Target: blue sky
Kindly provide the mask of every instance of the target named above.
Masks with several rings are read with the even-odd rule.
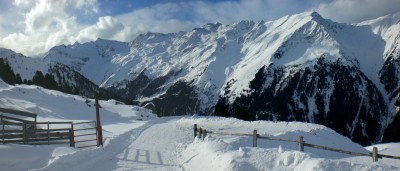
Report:
[[[400,0],[173,0],[169,1],[165,0],[0,0],[0,47],[11,49],[29,56],[34,56],[47,51],[52,47],[63,44],[83,43],[101,38],[128,42],[133,40],[137,35],[147,32],[156,32],[167,33],[183,31],[188,31],[196,27],[200,27],[205,24],[219,22],[225,24],[230,24],[244,20],[274,20],[284,16],[310,11],[317,11],[322,17],[339,22],[354,23],[393,13],[400,11]]]

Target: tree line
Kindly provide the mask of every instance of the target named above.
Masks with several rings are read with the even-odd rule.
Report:
[[[133,102],[129,99],[121,97],[104,89],[99,88],[98,86],[92,83],[88,80],[84,78],[77,77],[77,81],[81,82],[79,85],[85,86],[83,87],[75,86],[71,85],[63,78],[59,72],[56,72],[59,81],[58,83],[53,75],[48,73],[44,74],[40,71],[36,71],[34,75],[31,80],[22,79],[20,74],[14,72],[7,59],[0,58],[0,78],[5,82],[10,85],[20,84],[35,85],[48,89],[60,91],[69,94],[79,95],[84,96],[88,98],[93,98],[97,97],[97,98],[102,100],[115,99],[123,102],[126,104],[132,104]]]

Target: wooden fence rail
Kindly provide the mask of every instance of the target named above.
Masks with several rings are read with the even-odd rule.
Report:
[[[0,112],[5,113],[9,113],[14,115],[18,115],[21,116],[34,118],[36,121],[37,116],[36,114],[28,112],[16,110],[15,109],[11,109],[1,108],[0,106]]]
[[[98,134],[97,125],[96,121],[88,121],[90,122],[85,122],[73,123],[72,128],[73,126],[74,137],[73,143],[78,145],[77,148],[82,148],[98,146],[100,145],[98,139]]]
[[[304,146],[319,149],[331,151],[341,153],[357,156],[368,156],[372,157],[373,161],[374,162],[378,161],[378,158],[382,158],[383,157],[395,159],[400,159],[400,157],[398,156],[394,156],[383,154],[378,154],[378,150],[377,147],[373,147],[373,151],[367,154],[368,153],[362,153],[350,151],[329,147],[314,144],[306,143],[306,141],[304,141],[303,136],[299,136],[299,140],[295,140],[279,138],[275,137],[259,136],[261,135],[257,133],[257,130],[253,130],[252,134],[241,133],[237,133],[221,132],[207,130],[202,128],[198,128],[197,124],[194,124],[194,137],[196,138],[203,139],[209,134],[223,135],[242,136],[252,136],[253,138],[253,147],[257,147],[257,139],[262,139],[280,141],[290,142],[297,143],[299,146],[299,151],[305,152],[304,151]]]

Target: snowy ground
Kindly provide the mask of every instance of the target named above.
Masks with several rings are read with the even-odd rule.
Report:
[[[388,159],[381,159],[373,164],[371,157],[358,157],[332,152],[314,149],[306,147],[304,153],[299,151],[296,143],[262,140],[258,140],[258,147],[251,147],[253,138],[247,137],[212,135],[203,140],[193,138],[193,124],[197,124],[201,127],[216,131],[243,133],[250,133],[255,129],[263,136],[272,136],[296,140],[301,134],[307,142],[351,151],[367,153],[372,147],[364,148],[326,127],[313,124],[294,122],[273,122],[265,121],[247,122],[229,118],[191,116],[158,118],[147,110],[139,107],[122,105],[112,101],[100,101],[102,122],[105,141],[103,147],[80,149],[70,147],[66,145],[34,146],[10,144],[0,146],[0,169],[9,171],[18,170],[156,170],[276,170],[400,170],[400,160]],[[76,96],[68,95],[55,91],[46,90],[35,86],[9,86],[0,81],[0,107],[14,108],[37,113],[40,121],[54,120],[59,121],[76,121],[95,120],[93,101]],[[400,155],[400,144],[381,144],[377,146],[381,154]]]

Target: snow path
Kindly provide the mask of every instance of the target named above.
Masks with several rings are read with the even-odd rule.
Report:
[[[143,134],[139,137],[126,149],[121,153],[117,155],[118,160],[116,170],[183,170],[176,159],[180,158],[182,157],[177,157],[180,155],[184,148],[183,144],[180,142],[186,142],[191,140],[188,135],[187,131],[182,130],[185,129],[179,126],[173,127],[167,123],[159,123],[161,124],[154,125],[143,132]],[[168,138],[165,136],[172,136],[175,138]]]
[[[116,168],[116,162],[119,160],[117,156],[120,152],[124,151],[130,144],[133,141],[139,137],[142,132],[152,125],[147,122],[140,121],[129,131],[117,136],[118,137],[105,138],[104,147],[102,148],[90,148],[81,150],[71,154],[62,156],[57,160],[42,168],[38,169],[31,169],[31,171],[42,170],[64,170],[66,167],[70,170],[113,170],[113,168]],[[71,165],[72,162],[75,165]]]
[[[107,138],[103,148],[97,148],[87,149],[68,155],[63,156],[54,162],[43,168],[37,169],[31,169],[31,171],[44,170],[62,170],[66,168],[73,170],[115,170],[119,171],[130,170],[185,170],[178,164],[181,157],[178,157],[185,148],[184,143],[187,144],[193,141],[193,139],[190,135],[192,130],[180,125],[171,126],[169,122],[173,122],[174,120],[165,123],[159,122],[158,119],[146,122],[141,121],[129,131],[114,138]],[[172,136],[175,138],[166,138],[166,136]],[[71,163],[76,163],[77,165],[71,165]]]

